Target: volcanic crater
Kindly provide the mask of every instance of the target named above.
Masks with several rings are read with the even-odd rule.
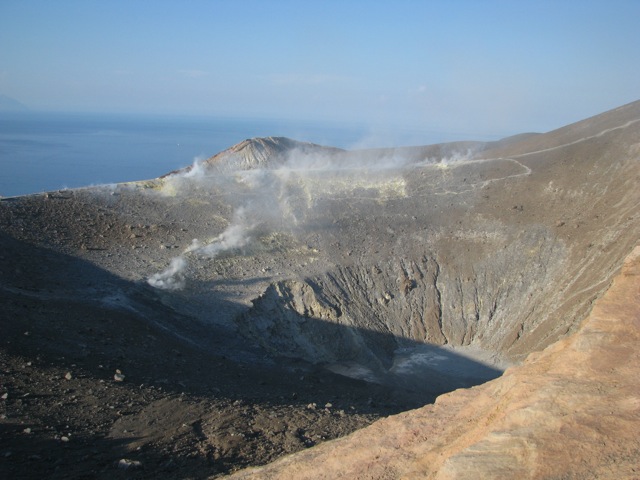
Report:
[[[357,430],[383,417],[431,404],[442,394],[473,401],[474,385],[504,381],[503,371],[516,371],[559,342],[579,335],[595,301],[602,297],[639,239],[640,101],[548,133],[519,135],[495,142],[460,142],[427,146],[349,151],[274,137],[247,140],[205,161],[151,180],[0,199],[0,283],[2,339],[1,471],[6,478],[114,478],[208,478],[259,465]],[[256,478],[338,478],[341,470],[323,476],[312,462],[305,472],[287,467],[295,464],[295,455],[271,468],[245,473]],[[409,474],[396,466],[370,478],[399,478]],[[456,469],[450,465],[423,474],[430,479]]]

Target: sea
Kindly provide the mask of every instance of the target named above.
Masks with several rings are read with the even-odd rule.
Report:
[[[248,138],[271,136],[283,136],[299,140],[348,149],[381,146],[422,145],[460,139],[427,130],[403,128],[373,130],[369,127],[355,123],[244,118],[72,113],[52,113],[21,112],[17,113],[0,113],[0,197],[9,197],[65,189],[149,179],[157,177],[218,153]]]

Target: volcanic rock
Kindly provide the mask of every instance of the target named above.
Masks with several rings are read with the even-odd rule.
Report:
[[[231,479],[332,479],[336,478],[369,479],[408,478],[416,479],[519,478],[541,479],[556,478],[595,478],[638,479],[640,451],[640,388],[637,381],[639,371],[640,309],[640,245],[628,257],[612,285],[595,306],[576,333],[539,352],[530,354],[522,366],[510,368],[499,379],[471,389],[459,390],[439,397],[435,404],[382,420],[347,437],[283,459],[267,467],[239,473]]]

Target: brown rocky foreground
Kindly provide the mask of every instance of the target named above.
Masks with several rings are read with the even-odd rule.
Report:
[[[604,296],[599,299],[577,333],[556,343],[539,353],[532,353],[521,366],[509,368],[500,378],[476,387],[458,390],[439,397],[435,404],[384,419],[349,436],[282,459],[269,466],[242,472],[231,477],[235,479],[480,479],[510,478],[527,479],[640,479],[640,245],[627,257],[621,270]]]

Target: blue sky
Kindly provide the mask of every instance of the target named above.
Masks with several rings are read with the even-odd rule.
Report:
[[[640,0],[406,1],[312,1],[216,1],[186,0],[180,1],[0,0],[0,92],[38,110],[222,115],[358,122],[382,127],[399,125],[442,131],[465,138],[533,131],[546,131],[640,98]]]

